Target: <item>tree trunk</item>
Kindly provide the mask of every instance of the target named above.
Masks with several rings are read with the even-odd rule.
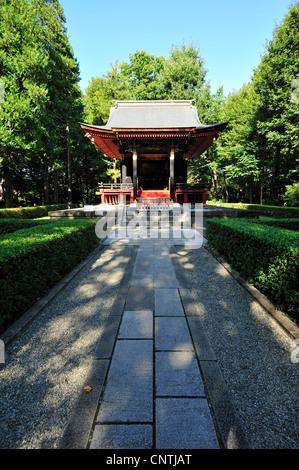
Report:
[[[249,200],[250,204],[253,204],[253,189],[252,187],[253,185],[251,181],[248,186],[250,187],[248,187],[249,195]]]
[[[116,159],[114,158],[113,162],[114,178],[114,184],[118,183],[117,182],[116,171]]]
[[[0,202],[4,201],[4,180],[5,179],[1,178],[0,183]]]
[[[4,174],[5,186],[4,184],[5,190],[5,207],[8,208],[13,207],[13,172],[9,169],[5,168],[4,170]]]
[[[85,196],[86,204],[89,204],[89,183],[88,172],[86,172],[85,185]]]
[[[226,182],[226,178],[224,175],[224,187],[225,199],[228,204],[229,201],[229,194]]]
[[[43,170],[44,188],[44,203],[45,205],[49,205],[49,180],[48,165],[48,161],[46,160],[43,165]]]
[[[57,168],[56,170],[55,165],[53,165],[53,175],[54,179],[53,183],[54,187],[54,204],[57,204],[58,202],[58,196],[59,198],[58,189],[58,179]]]
[[[215,197],[218,198],[218,187],[217,170],[215,169],[213,169],[213,184]]]
[[[68,190],[68,205],[70,206],[72,203],[72,166],[70,150],[70,131],[69,122],[66,127],[67,141],[67,170]]]

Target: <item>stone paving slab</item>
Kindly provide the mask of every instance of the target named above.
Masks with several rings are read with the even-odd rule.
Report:
[[[158,289],[155,289],[155,316],[184,316],[184,312],[178,290],[169,288],[162,288]]]
[[[93,360],[85,383],[92,388],[92,393],[86,393],[83,389],[78,398],[77,403],[71,416],[60,444],[60,449],[86,449],[87,447],[94,418],[104,387],[105,379],[109,366],[109,360]]]
[[[219,449],[219,445],[208,405],[207,400],[203,398],[156,398],[156,449]]]
[[[204,388],[197,362],[194,353],[191,351],[169,351],[165,352],[156,352],[155,359],[156,397],[168,396],[203,397],[205,396]]]
[[[145,275],[141,277],[137,274],[135,277],[133,274],[132,278],[131,283],[132,286],[149,287],[153,287],[154,285],[154,280],[153,275]]]
[[[128,424],[126,425],[113,424],[109,425],[96,425],[94,430],[92,442],[91,441],[90,449],[137,449],[151,449],[153,441],[153,432],[152,425],[144,424],[136,424],[132,425]]]
[[[129,289],[126,300],[125,309],[129,311],[148,310],[154,310],[154,288],[146,286],[141,289],[137,285]]]
[[[153,261],[153,270],[156,272],[161,269],[167,269],[171,270],[173,267],[171,260],[164,258],[166,257],[157,258],[155,257]]]
[[[208,338],[202,323],[200,319],[196,317],[189,316],[187,320],[190,328],[194,344],[198,359],[202,361],[216,361],[217,359],[215,355],[214,351]]]
[[[98,359],[108,359],[112,356],[114,345],[117,335],[120,323],[120,316],[109,316],[106,321],[105,328],[98,342],[95,350],[94,357]]]
[[[144,259],[145,260],[138,259],[136,262],[133,273],[140,273],[141,275],[146,274],[153,274],[154,268],[152,260]]]
[[[248,448],[244,432],[237,415],[235,409],[219,366],[218,362],[214,361],[202,361],[201,365],[203,372],[207,389],[215,415],[222,440],[226,448],[233,449],[244,449]]]
[[[155,324],[155,344],[156,350],[172,350],[189,351],[193,351],[193,347],[190,336],[186,320],[184,317],[156,317]]]
[[[153,311],[125,311],[122,320],[118,336],[118,339],[153,339]]]
[[[153,418],[153,340],[118,340],[116,344],[115,349],[111,363],[106,387],[99,415],[97,421],[102,423],[145,422],[152,422]]]
[[[169,278],[158,277],[154,279],[154,283],[153,284],[155,288],[172,288],[170,287],[176,288],[180,287],[180,285],[178,281],[172,277],[170,278]]]
[[[176,280],[175,272],[174,271],[173,267],[169,267],[165,266],[167,267],[155,267],[153,271],[153,273],[156,280],[156,278],[165,279],[171,279]]]

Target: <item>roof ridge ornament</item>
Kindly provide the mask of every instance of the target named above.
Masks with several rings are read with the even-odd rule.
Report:
[[[183,100],[112,100],[115,104],[115,109],[122,107],[158,107],[165,106],[172,107],[181,106],[192,107],[195,100],[193,99],[188,99]]]

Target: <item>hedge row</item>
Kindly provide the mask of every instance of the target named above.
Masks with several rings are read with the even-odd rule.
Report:
[[[262,215],[265,215],[270,217],[279,218],[299,218],[299,207],[272,206],[268,205],[249,204],[237,203],[219,203],[219,205],[223,207],[227,207],[237,209],[250,210],[254,210],[258,212]],[[212,204],[209,201],[208,204]]]
[[[281,228],[290,230],[299,231],[299,218],[284,219],[280,218],[282,219],[274,219],[268,220],[262,221],[264,220],[253,219],[252,222],[259,224]]]
[[[298,323],[299,319],[298,315],[299,301],[298,285],[299,273],[299,233],[239,219],[207,219],[206,236],[210,247],[214,249],[236,268],[244,279],[256,287],[273,301],[277,308],[285,313]]]
[[[51,211],[66,209],[69,206],[66,204],[59,204],[55,205],[46,205],[30,207],[22,207],[6,209],[0,209],[0,218],[4,218],[31,219],[44,217],[48,216],[48,212]],[[71,207],[78,207],[78,205],[73,205],[72,203]]]
[[[35,220],[27,219],[0,219],[0,236],[7,235],[5,234],[10,234],[18,230],[35,227],[35,226],[39,225],[43,225],[46,223],[53,222],[48,219]]]
[[[56,283],[86,257],[97,245],[99,241],[95,233],[95,225],[96,221],[90,219],[86,220],[66,221],[52,221],[35,227],[34,231],[30,228],[15,231],[10,237],[0,238],[0,331],[2,332],[18,318],[40,298],[46,294]]]

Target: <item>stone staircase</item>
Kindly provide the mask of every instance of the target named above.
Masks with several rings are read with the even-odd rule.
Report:
[[[181,207],[175,208],[176,209],[171,208],[158,210],[148,209],[124,208],[122,215],[118,215],[118,222],[115,228],[117,229],[125,227],[130,230],[135,230],[139,233],[143,231],[150,239],[151,235],[157,238],[178,237],[180,232],[187,230],[196,230],[204,235],[204,227],[202,214],[198,214],[194,211],[184,212]]]

